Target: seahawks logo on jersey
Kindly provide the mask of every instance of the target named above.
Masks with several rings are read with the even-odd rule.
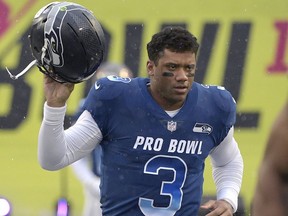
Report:
[[[200,133],[204,133],[209,134],[213,131],[213,127],[208,124],[204,123],[196,123],[193,128],[193,132]]]

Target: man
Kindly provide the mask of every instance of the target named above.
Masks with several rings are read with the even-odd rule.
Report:
[[[232,215],[237,209],[237,200],[241,185],[243,169],[243,160],[233,135],[236,112],[236,104],[230,93],[222,87],[201,85],[193,81],[196,68],[196,56],[199,46],[195,37],[185,29],[178,27],[168,27],[153,36],[151,41],[147,45],[148,56],[147,67],[149,78],[121,78],[114,76],[98,80],[90,92],[84,104],[85,110],[74,125],[65,131],[62,126],[66,108],[66,102],[73,89],[73,84],[68,83],[60,84],[46,76],[44,85],[46,100],[44,107],[44,117],[39,134],[39,160],[42,167],[48,170],[58,170],[89,154],[99,143],[103,149],[101,172],[101,201],[103,215],[141,215],[174,216],[196,215],[200,206],[203,187],[203,174],[205,160],[210,154],[213,168],[213,176],[216,184],[217,194],[217,200],[212,200],[206,203],[201,207],[209,210],[208,216],[225,215]]]
[[[267,144],[266,149],[262,163],[260,167],[257,185],[253,202],[252,209],[253,216],[270,216],[272,215],[283,216],[287,215],[287,192],[288,180],[287,182],[288,172],[288,100],[276,119],[271,131]]]
[[[78,180],[82,183],[84,191],[84,204],[82,216],[98,216],[102,215],[102,211],[100,207],[100,193],[99,189],[101,170],[101,157],[102,153],[101,146],[97,145],[90,155],[75,162],[71,166]],[[104,62],[97,70],[97,71],[89,81],[94,85],[97,80],[104,77],[113,75],[123,77],[133,77],[133,74],[127,66],[110,62]],[[85,99],[81,100],[79,109],[75,116],[75,122],[83,111],[83,103]]]

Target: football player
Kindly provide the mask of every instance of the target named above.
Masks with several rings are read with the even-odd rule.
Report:
[[[100,189],[103,215],[110,215],[185,216],[196,216],[200,207],[205,208],[209,210],[208,216],[231,215],[237,210],[237,201],[242,181],[243,167],[243,161],[238,145],[233,136],[236,113],[236,104],[232,96],[224,87],[203,85],[194,81],[196,66],[196,57],[199,45],[196,38],[188,31],[180,27],[167,27],[154,35],[147,45],[148,56],[147,67],[148,78],[124,78],[112,76],[98,80],[91,89],[83,106],[84,111],[73,126],[66,130],[63,129],[63,121],[66,110],[66,102],[73,90],[74,83],[59,83],[49,76],[45,77],[44,86],[46,101],[44,105],[44,115],[39,134],[38,153],[39,162],[44,169],[51,170],[58,170],[88,155],[98,144],[102,147],[101,180]],[[201,206],[201,200],[203,189],[203,176],[205,161],[208,156],[212,157],[213,175],[217,192],[217,200],[211,200]]]

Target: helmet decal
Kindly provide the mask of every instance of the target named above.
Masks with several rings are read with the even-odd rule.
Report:
[[[44,65],[48,65],[52,64],[54,66],[58,67],[62,67],[64,63],[63,54],[63,45],[61,37],[61,29],[63,21],[64,18],[67,13],[67,8],[66,6],[71,4],[72,3],[63,2],[65,3],[58,4],[53,7],[50,11],[47,18],[47,22],[45,23],[44,32],[44,45],[42,49],[41,63]]]

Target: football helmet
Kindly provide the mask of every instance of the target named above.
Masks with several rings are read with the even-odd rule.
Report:
[[[35,59],[35,63],[42,72],[59,82],[79,83],[92,77],[98,67],[102,63],[105,52],[105,39],[103,29],[91,11],[78,4],[67,2],[52,2],[39,10],[34,17],[31,28],[31,32],[29,36],[32,53]]]

